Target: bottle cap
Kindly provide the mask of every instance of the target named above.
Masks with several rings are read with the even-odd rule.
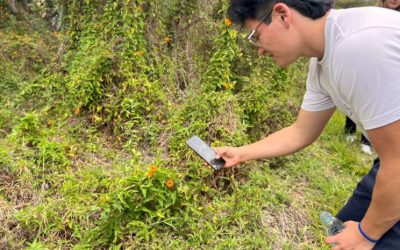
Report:
[[[334,222],[334,218],[329,212],[325,211],[323,211],[320,213],[320,217],[322,221],[324,224],[328,224],[332,222],[333,220]]]

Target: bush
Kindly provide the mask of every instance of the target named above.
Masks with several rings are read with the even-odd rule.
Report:
[[[142,172],[137,172],[126,178],[119,181],[118,185],[114,191],[110,193],[102,195],[99,200],[101,204],[102,212],[96,227],[89,233],[88,240],[98,246],[118,245],[125,238],[130,235],[135,237],[136,241],[144,240],[148,241],[157,234],[156,233],[164,228],[174,231],[181,232],[190,220],[190,213],[194,210],[192,194],[190,192],[178,178],[176,173],[171,170],[151,165],[146,173]]]

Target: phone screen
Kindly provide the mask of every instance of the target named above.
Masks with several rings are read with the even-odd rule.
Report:
[[[216,159],[216,152],[211,148],[202,140],[197,136],[193,136],[187,140],[186,144],[191,148],[204,160],[215,170],[219,170],[220,169],[224,166],[225,162],[222,158],[218,159]]]

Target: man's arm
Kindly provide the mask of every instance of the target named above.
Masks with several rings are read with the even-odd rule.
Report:
[[[400,120],[380,128],[369,130],[368,133],[373,146],[378,154],[380,161],[380,168],[377,174],[376,181],[372,196],[372,200],[368,210],[361,223],[362,228],[368,236],[374,239],[378,239],[395,224],[400,220]]]
[[[318,137],[334,112],[334,108],[326,110],[315,112],[306,111],[302,109],[300,109],[296,122],[289,126],[272,134],[265,138],[252,144],[246,145],[239,147],[226,147],[216,148],[217,153],[226,161],[225,167],[233,166],[241,162],[250,160],[270,158],[286,155],[296,152],[304,148],[314,142]]]
[[[345,228],[342,232],[334,236],[327,237],[326,243],[335,243],[334,249],[366,249],[371,250],[375,245],[366,239],[357,228],[360,224],[363,231],[370,239],[377,240],[381,238],[383,234],[391,228],[400,218],[400,120],[397,121],[386,126],[367,131],[373,146],[377,152],[380,158],[380,167],[376,176],[376,180],[373,191],[370,205],[364,217],[360,223],[352,221],[345,222]]]

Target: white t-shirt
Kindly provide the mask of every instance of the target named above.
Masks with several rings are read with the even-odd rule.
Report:
[[[325,49],[324,56],[320,62],[317,58],[311,58],[307,83],[307,88],[302,105],[303,109],[309,111],[320,111],[336,107],[355,122],[362,130],[366,136],[365,130],[381,127],[400,119],[400,12],[376,7],[365,7],[340,10],[331,10],[328,16],[325,28]]]

